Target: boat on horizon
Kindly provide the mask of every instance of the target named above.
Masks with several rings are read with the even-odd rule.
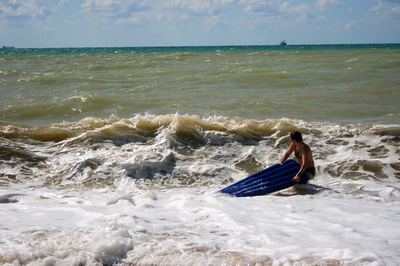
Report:
[[[281,41],[282,42],[278,45],[282,46],[286,46],[287,44],[285,40]]]

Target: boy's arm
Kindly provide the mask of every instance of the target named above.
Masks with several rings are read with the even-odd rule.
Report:
[[[289,148],[287,150],[282,158],[281,157],[280,164],[282,164],[285,160],[286,162],[287,157],[288,159],[289,157],[293,151],[294,149],[294,144],[290,144]]]

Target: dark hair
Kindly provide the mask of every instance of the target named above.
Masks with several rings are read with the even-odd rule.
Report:
[[[298,131],[294,131],[296,132],[293,132],[290,134],[291,140],[294,140],[298,142],[302,142],[302,134]]]

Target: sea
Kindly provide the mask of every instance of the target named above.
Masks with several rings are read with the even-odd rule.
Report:
[[[0,265],[400,265],[400,44],[355,44],[341,45],[234,46],[5,49],[0,50]],[[290,143],[289,133],[299,130],[313,153],[317,174],[309,183],[263,196],[238,198],[217,192],[236,181],[279,162]]]

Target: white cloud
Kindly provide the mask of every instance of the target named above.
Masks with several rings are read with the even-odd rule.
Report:
[[[119,18],[115,20],[116,25],[117,24],[143,24],[151,22],[167,21],[172,20],[169,18],[170,14],[151,11],[138,11],[133,14],[132,15],[125,18]]]
[[[348,31],[352,29],[356,24],[356,21],[353,20],[349,22],[344,26],[344,28],[347,32]]]
[[[118,24],[127,24],[125,23],[132,24],[140,24],[144,21],[139,17],[141,16],[134,16],[136,17],[122,18],[119,19],[115,22]]]
[[[176,13],[179,11],[189,12],[201,14],[212,14],[216,12],[224,6],[229,5],[235,2],[235,0],[154,0],[150,1],[138,0],[85,0],[82,5],[82,8],[87,12],[100,13],[107,16],[117,16],[123,14],[132,14],[143,11],[151,13],[152,12],[169,12],[173,11]]]
[[[340,4],[339,0],[319,0],[316,2],[316,6],[318,9],[323,11],[335,8],[340,5]]]
[[[49,13],[53,9],[46,4],[41,1],[33,1],[13,0],[8,1],[0,1],[0,16],[9,18],[16,17],[24,17],[22,16],[31,17],[42,17]]]
[[[214,25],[218,23],[221,17],[219,14],[224,8],[230,6],[238,0],[154,0],[150,1],[140,0],[85,0],[81,6],[84,11],[92,18],[103,22],[121,24],[138,24],[165,21],[178,21],[193,18],[201,18],[203,25]]]
[[[296,6],[294,5],[289,4],[288,2],[283,2],[285,3],[280,4],[278,8],[279,11],[283,13],[304,13],[310,10],[310,6],[306,5],[307,4],[302,3]]]
[[[373,6],[370,10],[372,13],[370,16],[376,19],[387,20],[399,20],[400,18],[400,0],[388,0],[384,1],[378,1],[377,5]]]
[[[49,16],[53,13],[59,8],[63,7],[69,0],[50,1],[36,0],[11,0],[7,1],[3,0],[0,3],[0,18],[5,18],[9,20],[21,18],[21,17],[28,18],[44,18]]]
[[[71,1],[69,0],[60,0],[59,5],[60,6],[62,7],[69,2]]]
[[[248,17],[246,19],[261,22],[256,16],[260,16],[270,21],[274,20],[274,23],[305,23],[315,20],[320,20],[320,16],[317,12],[323,9],[333,8],[339,4],[339,0],[318,0],[315,7],[305,2],[299,2],[291,0],[284,1],[276,0],[153,0],[149,1],[143,0],[83,0],[82,8],[91,18],[104,23],[127,24],[138,24],[165,21],[164,22],[186,20],[198,21],[203,25],[217,25],[229,21],[229,19],[239,20],[239,18],[228,18],[229,10],[235,9],[238,12],[242,12],[241,17]]]
[[[275,26],[280,28],[285,27],[289,28],[294,25],[303,24],[307,24],[311,22],[322,21],[324,18],[319,12],[320,10],[314,6],[306,2],[302,2],[290,0],[286,1],[272,0],[267,1],[263,0],[241,0],[240,3],[244,6],[244,10],[248,13],[250,13],[253,15],[252,19],[256,21],[253,17],[255,16],[259,16],[263,17],[264,21],[256,20],[263,25],[265,25],[272,22]]]
[[[139,11],[143,9],[146,5],[146,1],[136,0],[85,0],[81,6],[84,11],[89,13],[93,13],[99,16],[114,17],[130,12]]]
[[[232,4],[236,1],[232,0],[168,0],[170,1],[166,1],[170,7],[175,8],[173,7],[188,11],[198,13],[213,14],[217,12],[222,8]]]
[[[244,11],[249,13],[265,15],[266,16],[270,16],[283,15],[291,13],[304,13],[311,8],[307,5],[303,3],[298,5],[294,5],[288,2],[284,2],[276,0],[264,1],[266,0],[240,0],[240,3],[243,7]]]

